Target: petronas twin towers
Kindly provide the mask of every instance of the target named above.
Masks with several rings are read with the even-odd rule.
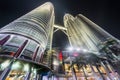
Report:
[[[42,64],[43,60],[43,57],[47,46],[49,46],[49,49],[52,50],[52,43],[53,33],[55,25],[54,20],[55,18],[54,9],[53,5],[49,2],[46,3],[28,13],[17,19],[4,27],[0,29],[0,80],[41,80],[41,74],[44,73],[51,71],[51,70],[49,67]],[[65,27],[58,26],[55,28],[62,29],[60,30],[64,29],[67,36],[69,40],[71,46],[77,48],[85,49],[89,51],[93,51],[97,53],[95,54],[102,54],[99,52],[101,48],[101,44],[107,42],[105,41],[113,40],[117,42],[119,42],[119,40],[118,40],[104,30],[81,14],[79,14],[75,17],[69,14],[65,14],[63,21],[64,21],[64,25]],[[114,53],[114,57],[118,57],[115,55]],[[116,45],[116,44],[117,43],[113,44]]]
[[[99,44],[108,40],[109,39],[113,39],[117,40],[115,38],[104,30],[94,23],[81,14],[79,14],[75,17],[71,16],[73,15],[67,14],[64,16],[64,24],[67,29],[68,36],[70,43],[73,47],[78,47],[83,48],[89,50],[97,51],[99,50],[98,47]]]

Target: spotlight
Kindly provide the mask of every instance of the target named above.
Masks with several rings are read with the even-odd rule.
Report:
[[[84,52],[87,52],[87,50],[85,49],[81,50]]]
[[[81,49],[80,48],[76,48],[76,51],[80,51]]]
[[[68,49],[69,51],[73,51],[74,50],[73,47],[69,47]]]

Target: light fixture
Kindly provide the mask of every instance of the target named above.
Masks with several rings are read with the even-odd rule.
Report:
[[[53,65],[57,65],[55,66],[59,65],[59,62],[56,60],[54,60],[53,63]]]
[[[21,69],[21,63],[17,61],[18,62],[13,63],[12,68],[13,69]]]
[[[87,50],[86,49],[82,49],[83,52],[87,52]]]
[[[73,51],[74,50],[73,47],[69,47],[68,49],[69,51]]]
[[[28,72],[29,70],[29,65],[27,64],[25,64],[23,70]]]
[[[7,60],[2,63],[1,64],[1,69],[4,69],[9,66],[10,62],[10,60]]]
[[[76,48],[76,51],[80,51],[81,49],[80,48]]]
[[[35,70],[34,68],[33,73],[36,74],[37,72],[36,68]]]

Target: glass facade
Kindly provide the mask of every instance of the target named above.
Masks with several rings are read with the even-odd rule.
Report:
[[[48,38],[50,34],[50,30],[53,26],[54,18],[54,9],[52,4],[48,2],[46,3],[26,14],[14,21],[4,27],[0,29],[0,80],[39,80],[41,79],[41,75],[42,73],[46,73],[50,71],[50,68],[47,67],[42,64],[43,54],[44,56],[44,51],[46,48],[48,40]]]
[[[71,48],[67,51],[68,57],[63,58],[65,59],[64,65],[65,67],[65,72],[68,76],[74,80],[110,80],[119,79],[119,71],[120,71],[118,67],[119,63],[119,51],[114,52],[112,47],[115,46],[116,46],[116,50],[117,49],[120,49],[118,46],[119,46],[119,40],[114,37],[107,32],[103,29],[101,28],[90,20],[88,19],[84,16],[80,14],[79,14],[75,17],[69,14],[65,14],[64,19],[64,25],[67,29],[67,33]],[[111,78],[111,73],[114,76],[112,77]],[[118,53],[118,55],[115,54]],[[113,65],[114,63],[115,65]],[[114,66],[116,65],[116,67]],[[117,71],[117,75],[116,73]]]

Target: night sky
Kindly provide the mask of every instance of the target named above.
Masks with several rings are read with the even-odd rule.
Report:
[[[53,4],[55,8],[55,16],[56,18],[55,23],[58,24],[63,25],[63,17],[65,13],[69,13],[73,15],[74,16],[80,13],[81,14],[82,14],[100,26],[108,32],[117,38],[120,39],[120,11],[120,5],[118,1],[117,3],[117,0],[84,0],[0,0],[0,27],[2,27],[6,25],[16,19],[30,11],[42,4],[48,1],[53,3]],[[59,31],[55,34],[54,42],[53,40],[53,46],[65,46],[63,47],[67,46],[67,39],[65,35]]]

